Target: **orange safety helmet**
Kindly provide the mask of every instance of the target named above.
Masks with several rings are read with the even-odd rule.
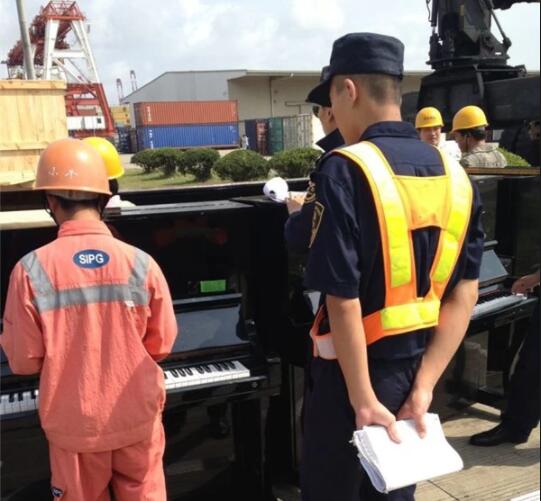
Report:
[[[105,163],[96,148],[78,139],[67,138],[55,141],[47,146],[41,155],[38,164],[34,189],[39,190],[46,190],[70,199],[81,200],[92,198],[91,194],[102,195],[111,195]]]

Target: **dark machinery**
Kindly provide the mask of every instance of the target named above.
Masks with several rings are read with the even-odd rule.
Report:
[[[525,122],[538,119],[540,112],[540,76],[529,76],[524,65],[510,66],[508,53],[511,43],[498,20],[495,9],[507,8],[516,3],[539,1],[533,0],[426,0],[430,13],[430,20],[433,30],[430,40],[429,63],[435,72],[423,78],[420,91],[405,96],[403,110],[405,118],[412,119],[419,108],[433,105],[441,111],[446,124],[450,123],[454,114],[464,106],[472,104],[483,107],[493,128],[498,129],[521,125]],[[501,40],[492,32],[493,22],[498,27]]]

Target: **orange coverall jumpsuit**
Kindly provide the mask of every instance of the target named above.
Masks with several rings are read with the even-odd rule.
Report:
[[[66,221],[61,226],[56,240],[28,254],[17,263],[11,274],[4,317],[4,329],[0,341],[13,372],[19,374],[40,373],[39,400],[39,420],[48,440],[52,474],[52,491],[54,498],[66,501],[108,500],[110,482],[118,501],[150,500],[165,501],[166,497],[162,459],[165,443],[161,416],[165,400],[164,375],[157,362],[169,354],[177,334],[177,325],[167,284],[158,264],[144,252],[114,238],[102,221]]]

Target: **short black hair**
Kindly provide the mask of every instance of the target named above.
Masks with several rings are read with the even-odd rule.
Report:
[[[346,78],[351,79],[364,86],[368,93],[377,103],[382,105],[392,103],[392,104],[401,105],[402,99],[402,93],[401,78],[397,76],[382,74],[360,74],[356,75],[337,75],[337,87],[340,92],[343,88],[343,83]]]
[[[487,136],[487,132],[485,128],[481,127],[482,128],[477,128],[458,130],[462,135],[467,136],[471,136],[473,139],[478,140],[486,140]]]
[[[107,203],[108,197],[102,196],[88,200],[71,200],[48,193],[49,196],[53,197],[58,201],[60,206],[64,211],[68,212],[72,212],[78,209],[93,209],[101,214],[104,208]],[[46,206],[48,206],[45,193],[44,194],[45,202]]]
[[[117,179],[110,179],[109,182],[109,189],[112,195],[113,196],[117,195],[119,190],[119,183]]]

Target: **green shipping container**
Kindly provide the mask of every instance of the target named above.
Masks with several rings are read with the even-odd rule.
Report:
[[[272,155],[279,152],[284,150],[284,140],[283,119],[279,117],[269,118],[269,153]]]

